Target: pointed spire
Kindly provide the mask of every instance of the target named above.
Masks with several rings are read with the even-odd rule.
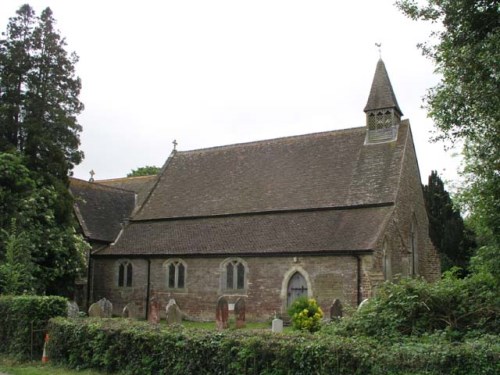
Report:
[[[363,111],[366,112],[384,109],[394,109],[398,114],[400,118],[403,114],[398,104],[384,63],[382,59],[379,59],[376,69],[367,103]]]

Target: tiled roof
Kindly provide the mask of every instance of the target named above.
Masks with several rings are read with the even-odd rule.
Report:
[[[141,205],[152,187],[157,179],[157,175],[152,175],[150,176],[146,176],[128,177],[111,179],[101,180],[97,180],[96,183],[103,185],[114,187],[131,191],[135,192],[137,195],[137,205]]]
[[[365,112],[375,110],[382,109],[395,108],[402,116],[402,112],[399,106],[394,92],[384,63],[382,59],[380,59],[377,64],[377,65],[369,96],[367,103],[364,110]]]
[[[385,205],[377,207],[265,213],[202,218],[131,222],[123,232],[116,244],[109,246],[95,255],[201,255],[256,255],[292,253],[332,253],[346,251],[372,250],[393,209],[393,205]]]
[[[131,215],[135,205],[135,192],[127,190],[106,186],[93,182],[89,182],[73,178],[70,178],[70,190],[75,199],[75,211],[85,236],[91,240],[110,242],[114,241],[121,229],[121,223]]]
[[[320,133],[190,151],[178,151],[171,156],[146,202],[132,219],[139,220],[191,217],[323,208],[380,204],[395,201],[404,150],[409,129],[409,122],[402,121],[396,141],[379,144],[365,145],[366,127]]]

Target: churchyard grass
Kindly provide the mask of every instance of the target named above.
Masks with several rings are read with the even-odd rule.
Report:
[[[90,370],[85,370],[79,371],[49,364],[43,364],[40,362],[18,361],[4,356],[0,356],[0,373],[5,373],[9,375],[101,375],[104,373]]]

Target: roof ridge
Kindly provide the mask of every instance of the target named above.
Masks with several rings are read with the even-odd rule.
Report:
[[[116,178],[106,179],[95,180],[96,183],[108,182],[121,181],[134,180],[138,179],[153,178],[157,176],[156,174],[154,175],[137,176],[125,177],[120,177]]]
[[[303,134],[259,140],[246,142],[242,142],[225,145],[202,148],[182,151],[176,150],[176,154],[186,154],[200,152],[234,148],[241,146],[249,146],[261,144],[277,143],[278,142],[287,140],[304,138],[318,136],[325,136],[330,135],[333,133],[339,134],[352,132],[355,131],[366,131],[366,126],[360,126],[362,127],[356,126],[358,127],[354,127],[343,129],[338,129],[326,131]]]
[[[105,190],[115,190],[128,193],[132,193],[135,194],[135,192],[131,190],[126,189],[113,186],[105,185],[106,184],[101,184],[97,181],[92,182],[80,179],[73,177],[69,177],[70,181],[70,189],[71,187],[71,181],[82,184],[83,183],[90,186],[99,188]]]

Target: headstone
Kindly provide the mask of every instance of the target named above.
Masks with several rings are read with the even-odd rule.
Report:
[[[89,318],[90,317],[97,317],[102,318],[103,316],[103,312],[101,306],[97,303],[93,303],[90,307],[88,311]]]
[[[275,333],[282,333],[283,331],[283,320],[276,318],[272,320],[272,332]]]
[[[103,312],[103,317],[107,318],[111,318],[113,310],[113,306],[111,302],[105,298],[103,298],[98,301],[97,302],[97,303],[101,308]]]
[[[235,304],[234,309],[236,320],[236,328],[244,328],[245,326],[245,300],[242,298],[238,298],[238,299]]]
[[[159,324],[160,322],[160,311],[161,307],[159,299],[155,296],[153,296],[150,300],[150,307],[148,319],[149,322],[155,324]]]
[[[166,315],[167,323],[168,325],[177,324],[181,324],[182,322],[182,312],[179,307],[176,303],[175,299],[170,299],[166,307]]]
[[[125,318],[137,318],[138,316],[137,308],[136,307],[135,303],[128,303],[124,308],[122,312],[122,317]]]
[[[341,302],[339,299],[334,299],[334,300],[330,308],[330,319],[332,320],[341,318],[343,315],[343,310]]]
[[[77,303],[73,301],[71,302],[68,301],[67,304],[67,317],[70,318],[74,318],[79,317],[79,315],[80,311]]]
[[[358,307],[357,311],[358,309],[358,311],[362,309],[364,305],[368,302],[368,299],[364,299],[360,304]]]
[[[219,297],[219,298],[217,302],[216,313],[216,325],[218,330],[222,330],[228,328],[228,302],[223,296]]]

